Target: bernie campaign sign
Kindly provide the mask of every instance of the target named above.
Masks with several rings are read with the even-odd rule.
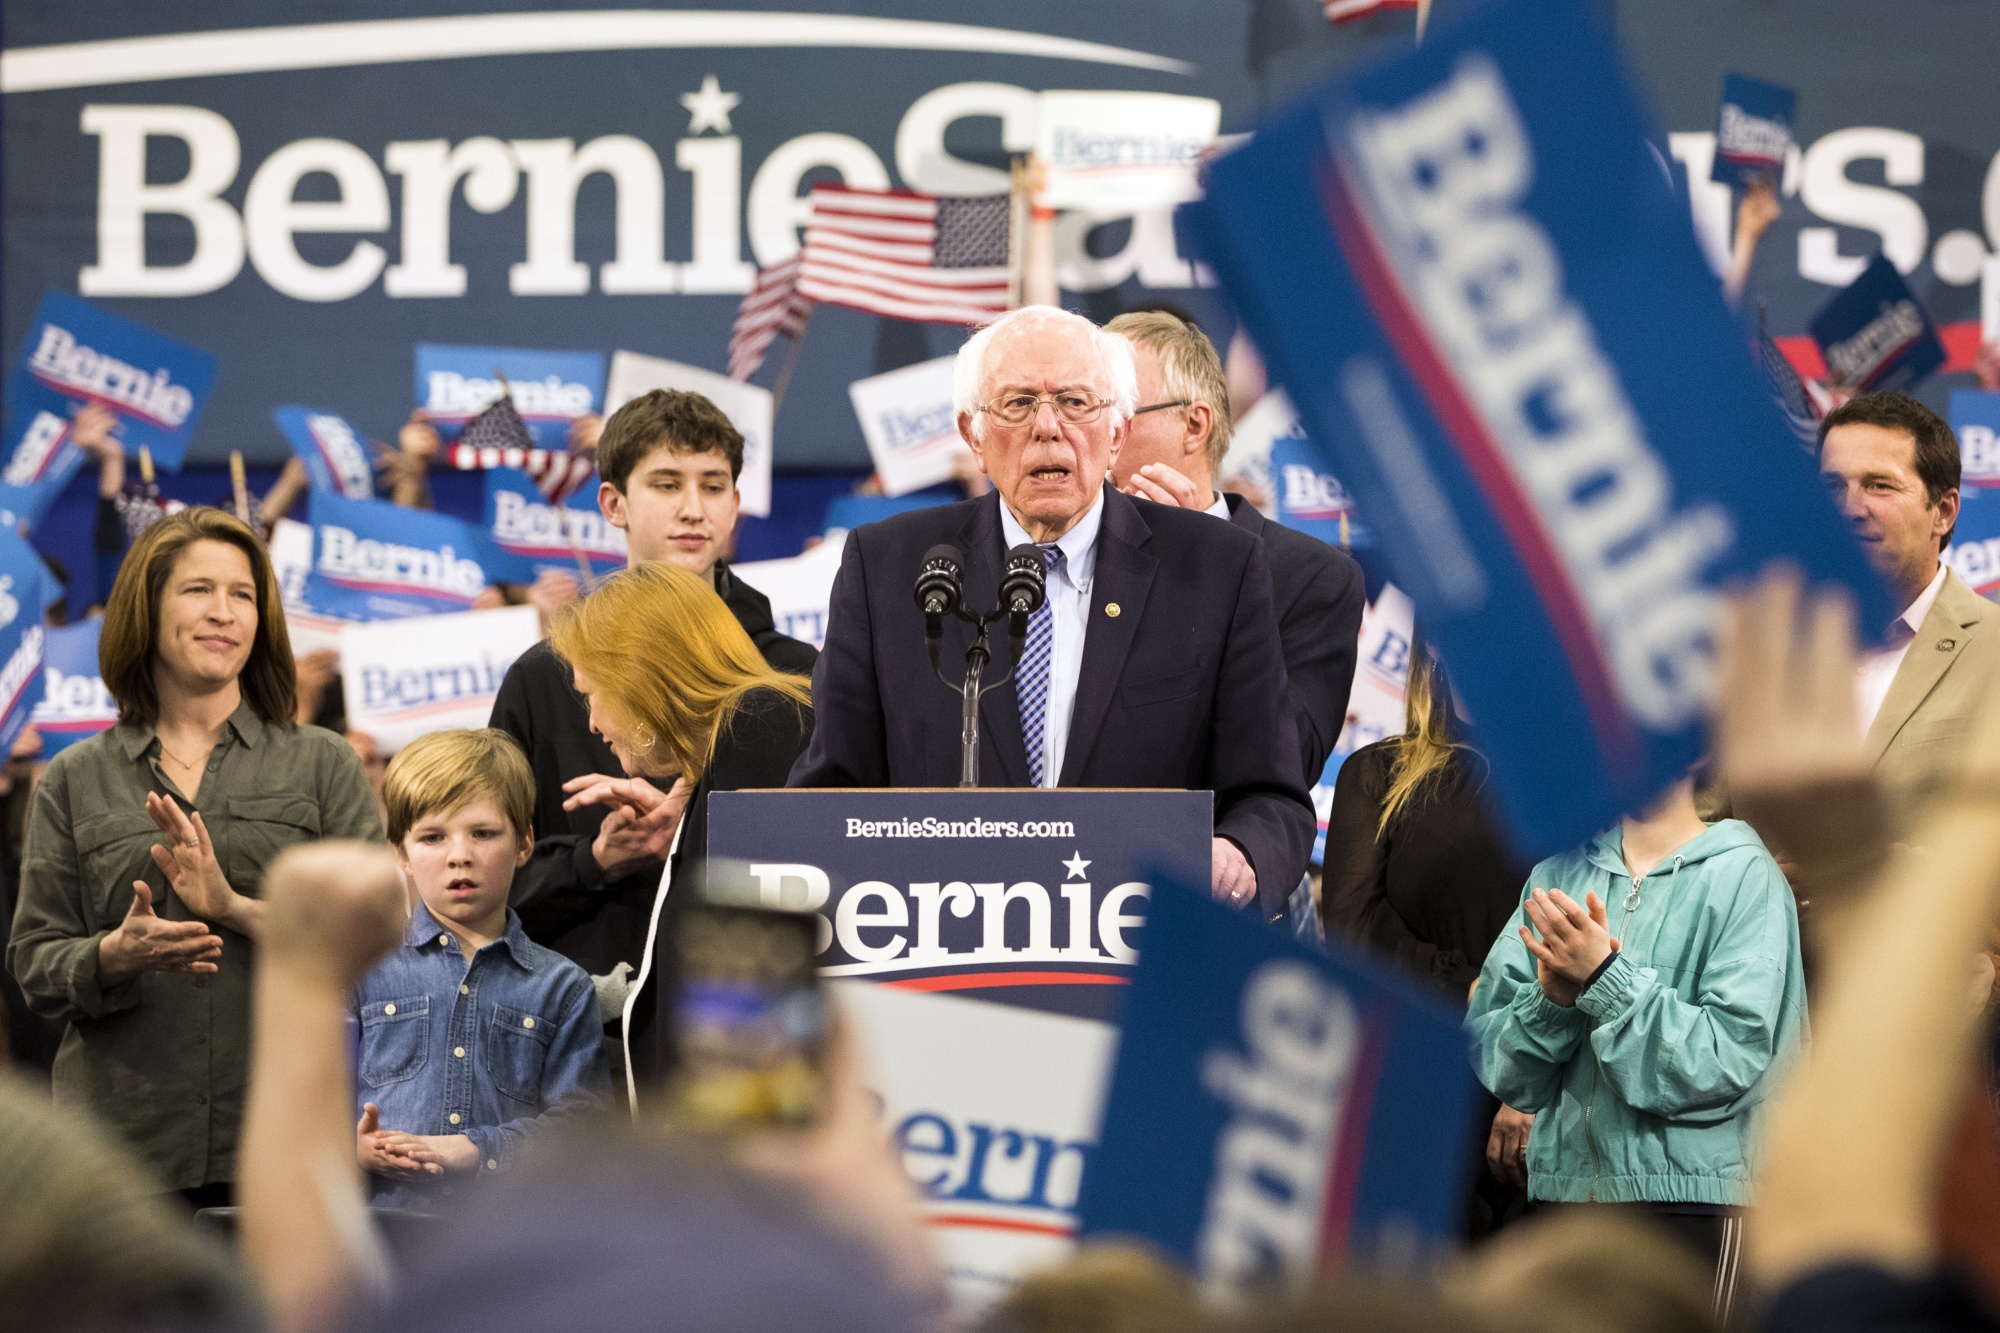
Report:
[[[61,588],[48,573],[34,549],[11,528],[0,528],[0,757],[6,754],[27,723],[43,692],[43,665],[46,631],[42,623],[45,607],[61,595]]]
[[[935,358],[850,383],[849,394],[884,494],[893,498],[950,480],[970,451],[958,434],[952,402],[951,377],[956,356]]]
[[[544,570],[557,570],[581,577],[584,564],[592,577],[623,569],[627,558],[626,535],[607,520],[597,504],[597,486],[582,486],[561,505],[553,504],[530,476],[515,468],[495,467],[485,471],[485,521],[492,550],[488,558],[488,576],[503,582],[530,583]]]
[[[1833,383],[1860,392],[1907,389],[1943,365],[1947,357],[1935,326],[1889,258],[1880,253],[1851,285],[1833,298],[1809,324],[1809,331],[1821,350]]]
[[[372,736],[385,752],[392,752],[431,730],[485,726],[508,667],[540,638],[539,615],[532,606],[510,607],[351,626],[341,634],[341,676],[349,725]]]
[[[416,403],[449,442],[469,420],[508,392],[539,448],[556,451],[566,450],[568,428],[577,418],[600,411],[605,383],[605,361],[600,353],[418,343],[415,356]]]
[[[1336,944],[1332,958],[1177,885],[1163,884],[1154,897],[1142,957],[1129,995],[1099,1143],[1081,1185],[1081,1236],[1139,1235],[1185,1261],[1208,1296],[1225,1303],[1300,1287],[1349,1260],[1411,1261],[1416,1243],[1442,1249],[1457,1238],[1476,1088],[1459,1015],[1406,981]]]
[[[1759,176],[1775,181],[1782,175],[1786,156],[1792,143],[1796,95],[1793,89],[1736,74],[1727,74],[1724,80],[1710,180],[1741,190]]]
[[[1943,555],[1946,562],[1979,595],[2000,600],[2000,393],[1958,390],[1950,395],[1950,423],[1958,441],[1962,459],[1961,506],[1952,543]]]
[[[311,497],[312,557],[303,592],[308,610],[341,620],[368,621],[468,610],[488,581],[482,562],[486,555],[484,536],[471,525],[447,516],[374,500],[348,500],[329,492],[314,492]]]
[[[49,628],[45,632],[42,700],[34,707],[30,718],[42,741],[42,759],[46,760],[63,750],[116,724],[119,709],[101,679],[98,651],[103,620],[95,617],[72,625]]]
[[[308,471],[313,489],[329,492],[351,500],[374,499],[373,463],[366,443],[348,422],[336,415],[305,406],[286,406],[273,409],[272,418]]]
[[[1040,202],[1051,208],[1084,210],[1109,215],[1136,209],[1169,207],[1200,196],[1197,168],[1202,154],[1215,140],[1221,121],[1221,104],[1214,99],[1165,93],[1055,90],[1042,92],[1037,99],[1035,150],[1046,172]]]
[[[37,525],[84,462],[84,452],[73,440],[71,418],[60,409],[16,403],[7,412],[5,464],[0,466],[0,522],[26,532]]]
[[[1581,0],[1513,0],[1483,8],[1406,57],[1327,84],[1214,165],[1193,221],[1276,379],[1290,387],[1312,439],[1350,488],[1470,707],[1524,851],[1562,848],[1643,803],[1697,760],[1713,682],[1723,587],[1783,556],[1858,592],[1862,624],[1886,624],[1887,598],[1780,420],[1649,150],[1639,109],[1589,6]],[[1691,410],[1687,386],[1701,385],[1700,411]]]
[[[65,293],[51,290],[44,296],[31,325],[21,364],[7,382],[9,413],[22,413],[26,422],[43,412],[66,421],[82,403],[98,402],[119,418],[118,432],[130,455],[146,446],[158,468],[179,470],[197,417],[216,377],[216,358]]]

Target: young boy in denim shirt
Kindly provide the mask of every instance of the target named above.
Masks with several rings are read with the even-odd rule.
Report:
[[[590,977],[573,962],[528,940],[507,901],[512,878],[531,853],[534,779],[524,755],[506,733],[488,729],[432,732],[401,750],[387,769],[383,792],[389,834],[418,898],[400,946],[375,966],[354,991],[353,1012],[359,1027],[357,1155],[378,1205],[423,1208],[453,1191],[452,1178],[503,1171],[540,1120],[600,1107],[609,1088],[596,997]]]

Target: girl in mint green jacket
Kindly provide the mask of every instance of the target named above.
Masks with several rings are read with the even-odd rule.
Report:
[[[1507,1105],[1535,1116],[1526,1151],[1529,1197],[1534,1200],[1628,1202],[1675,1206],[1667,1211],[1719,1214],[1749,1201],[1753,1108],[1766,1097],[1806,1031],[1805,999],[1796,911],[1786,879],[1754,831],[1740,820],[1701,825],[1685,781],[1643,819],[1629,819],[1580,850],[1544,861],[1532,870],[1521,908],[1485,961],[1468,1013],[1481,1081]]]

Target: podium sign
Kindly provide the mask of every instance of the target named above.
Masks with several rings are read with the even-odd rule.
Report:
[[[1067,1258],[1076,1226],[1076,1200],[1096,1142],[1124,992],[1137,962],[1153,884],[1209,881],[1213,804],[1210,792],[1054,790],[846,790],[716,792],[709,800],[710,895],[819,913],[822,974],[835,979],[844,1015],[857,1031],[887,1121],[949,1270],[960,1315],[970,1315],[1026,1272]]]

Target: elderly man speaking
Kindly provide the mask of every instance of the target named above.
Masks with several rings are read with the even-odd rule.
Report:
[[[1026,542],[1043,548],[1048,600],[1032,619],[1015,683],[991,692],[981,706],[980,780],[984,786],[1205,788],[1215,793],[1212,887],[1217,899],[1278,916],[1305,869],[1314,833],[1263,550],[1252,534],[1199,513],[1126,497],[1104,483],[1130,425],[1137,394],[1130,345],[1070,312],[1029,306],[1004,316],[967,340],[953,369],[957,426],[995,488],[981,499],[904,514],[856,529],[848,539],[832,595],[826,643],[814,674],[816,734],[790,775],[791,786],[948,787],[960,771],[960,702],[932,674],[912,585],[928,549],[945,542],[963,551],[966,600],[977,610],[994,605],[1005,552]]]

